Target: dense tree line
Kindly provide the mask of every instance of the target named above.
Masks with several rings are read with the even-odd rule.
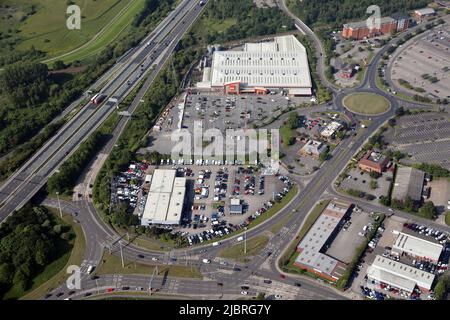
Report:
[[[434,177],[438,178],[439,177],[450,177],[450,171],[436,164],[432,164],[423,163],[419,164],[415,164],[414,167],[425,172],[426,172]]]
[[[359,0],[356,6],[354,0],[319,0],[309,1],[287,0],[288,7],[308,25],[317,24],[327,24],[337,26],[350,20],[367,18],[370,15],[366,13],[366,9],[371,5],[377,5],[380,7],[382,16],[386,16],[398,12],[403,12],[426,6],[431,1],[427,0],[399,0],[395,1],[387,0]]]
[[[37,275],[46,265],[57,258],[61,253],[61,249],[65,247],[67,249],[68,245],[67,241],[73,238],[73,233],[71,229],[58,223],[52,214],[42,207],[32,207],[28,205],[12,215],[0,226],[0,296],[2,296],[14,285],[19,286],[20,289],[24,291],[31,285],[31,279]]]
[[[52,194],[56,192],[69,194],[79,178],[80,174],[103,144],[106,137],[98,131],[95,131],[75,152],[68,160],[63,163],[59,169],[59,171],[50,177],[47,183],[47,191]]]
[[[209,21],[217,24],[227,19],[232,18],[237,20],[237,23],[229,27],[223,32],[219,32],[209,29],[201,30],[206,36],[206,42],[210,44],[217,42],[223,42],[257,36],[272,34],[279,32],[283,32],[294,28],[293,21],[277,8],[257,8],[252,0],[213,0],[208,3],[206,10],[202,19],[205,21]]]
[[[0,55],[0,67],[1,67],[15,63],[21,61],[23,62],[28,61],[28,62],[36,60],[45,56],[45,53],[39,50],[36,50],[33,46],[29,49],[24,51],[19,51],[15,50],[11,52],[5,53]]]
[[[1,93],[7,96],[9,103],[13,105],[17,108],[34,106],[48,97],[51,82],[49,81],[47,65],[39,63],[26,62],[24,63],[18,63],[7,66],[0,75],[0,87]]]
[[[141,24],[145,24],[151,22],[151,19],[146,20],[153,12],[157,11],[158,7],[158,6],[162,5],[168,7],[172,6],[174,2],[174,0],[168,0],[164,2],[162,2],[159,0],[145,0],[144,9],[136,15],[131,25],[138,28]]]
[[[189,41],[189,35],[186,35],[174,54],[171,59],[159,74],[146,94],[143,101],[135,112],[117,143],[117,148],[114,148],[101,169],[94,184],[93,193],[93,197],[99,208],[105,215],[109,215],[110,195],[110,186],[112,177],[126,168],[129,163],[136,158],[135,154],[138,149],[147,146],[147,133],[154,124],[158,116],[163,109],[178,92],[181,77],[184,75],[192,62],[198,60],[201,56],[201,50],[188,46]],[[126,210],[120,208],[107,217],[112,223],[120,225],[126,225],[135,224],[137,221],[126,214]],[[151,157],[160,157],[155,154]],[[197,42],[197,38],[193,41]]]
[[[47,77],[49,85],[46,99],[28,106],[20,108],[6,99],[6,92],[2,92],[0,103],[0,157],[14,149],[16,149],[0,162],[0,179],[4,179],[24,162],[28,156],[36,151],[48,137],[56,131],[54,126],[38,136],[45,136],[46,139],[35,139],[39,132],[56,116],[73,101],[77,98],[121,56],[140,41],[156,23],[170,11],[173,0],[160,0],[158,4],[158,8],[145,18],[138,27],[133,27],[130,32],[108,46],[98,54],[82,62],[87,67],[84,72],[74,75],[68,75],[68,79],[60,83],[50,76]],[[81,62],[74,62],[71,66],[80,66]],[[24,68],[13,66],[8,67],[14,70]],[[22,65],[22,60],[18,61],[17,65]]]

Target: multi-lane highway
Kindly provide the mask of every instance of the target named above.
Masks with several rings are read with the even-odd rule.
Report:
[[[294,299],[335,299],[352,298],[346,293],[340,292],[316,280],[284,274],[280,277],[281,271],[278,266],[278,260],[284,251],[295,238],[306,216],[322,198],[338,196],[332,187],[335,179],[354,155],[374,132],[393,115],[399,105],[397,99],[376,87],[377,65],[386,48],[377,53],[368,67],[363,81],[357,88],[349,90],[338,89],[327,81],[324,75],[324,53],[321,43],[314,33],[288,10],[283,0],[277,3],[309,37],[313,38],[319,60],[318,71],[321,79],[333,93],[335,110],[345,111],[342,101],[346,94],[357,91],[375,92],[387,98],[391,105],[389,111],[372,119],[370,126],[356,136],[347,137],[334,149],[332,157],[312,176],[310,181],[286,207],[270,219],[247,231],[246,237],[251,238],[282,221],[285,225],[250,262],[232,266],[222,264],[217,257],[220,250],[234,244],[236,236],[223,240],[221,245],[217,247],[210,245],[177,250],[168,253],[151,251],[135,246],[125,238],[119,236],[99,218],[90,198],[85,193],[80,201],[70,203],[62,201],[63,210],[76,218],[81,225],[86,239],[86,249],[82,269],[89,264],[98,265],[104,251],[110,248],[113,253],[118,255],[121,247],[125,260],[148,264],[175,264],[199,268],[205,279],[190,279],[154,277],[151,286],[163,293],[211,298],[232,297],[240,294],[242,285],[250,286],[249,293],[255,295],[260,292],[275,293]],[[40,151],[0,189],[0,199],[3,203],[0,213],[0,218],[4,219],[10,212],[27,201],[27,192],[32,194],[42,186],[48,177],[76,147],[114,108],[113,103],[107,102],[98,108],[88,104],[83,111]],[[156,65],[129,110],[131,113],[137,106],[140,99],[172,51],[179,39],[200,14],[201,8],[196,1],[183,1],[139,47],[122,59],[128,61],[113,77],[113,84],[109,83],[101,92],[122,99],[128,90],[144,76],[140,74]],[[86,293],[95,294],[110,288],[120,289],[128,286],[130,291],[146,291],[150,284],[151,275],[103,275],[95,280],[83,272],[82,289],[75,292],[71,298],[84,298]],[[113,133],[113,138],[102,152],[109,153],[126,123],[125,117]],[[367,210],[386,212],[386,208],[351,199]],[[68,298],[70,290],[64,286],[54,289],[52,298],[56,298],[55,293],[60,292],[59,299]],[[46,199],[44,204],[56,207],[57,201]],[[202,264],[202,258],[210,259],[212,264]],[[263,279],[271,279],[272,284],[264,283]],[[356,121],[365,117],[355,116]]]
[[[4,220],[7,216],[24,205],[46,182],[49,177],[80,144],[115,110],[116,102],[108,101],[98,106],[90,102],[73,118],[24,165],[4,183],[0,189],[0,222]],[[168,58],[180,39],[202,12],[203,8],[194,1],[184,0],[163,21],[153,32],[142,41],[138,48],[132,51],[129,57],[125,57],[126,63],[121,60],[122,67],[116,70],[100,93],[105,94],[110,98],[114,97],[120,102],[144,77],[148,71],[153,70],[147,81],[151,83]]]

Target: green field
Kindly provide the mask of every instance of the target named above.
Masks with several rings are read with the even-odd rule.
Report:
[[[380,114],[385,112],[389,109],[390,105],[389,101],[383,97],[379,95],[371,93],[356,93],[348,95],[344,98],[343,102],[346,108],[353,112],[360,114],[369,115],[375,115]]]
[[[0,24],[2,31],[13,26],[19,31],[14,35],[20,39],[15,43],[18,50],[28,49],[32,46],[47,53],[48,58],[54,58],[70,52],[72,53],[61,59],[67,62],[83,59],[97,52],[120,35],[131,23],[135,14],[143,8],[144,0],[104,0],[100,1],[90,0],[73,1],[80,6],[82,15],[81,30],[68,30],[66,26],[66,14],[67,2],[60,0],[6,0],[2,3],[11,6],[9,17]],[[26,14],[32,5],[36,6],[34,14]],[[25,20],[21,20],[23,16],[27,16]],[[78,48],[79,50],[71,52]]]

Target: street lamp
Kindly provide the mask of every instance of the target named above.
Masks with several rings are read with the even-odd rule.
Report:
[[[247,252],[247,247],[246,243],[247,239],[246,233],[247,231],[247,227],[244,227],[244,254],[248,253]]]
[[[62,218],[62,212],[60,202],[59,196],[59,192],[55,192],[57,196],[58,203],[60,215],[61,220]]]

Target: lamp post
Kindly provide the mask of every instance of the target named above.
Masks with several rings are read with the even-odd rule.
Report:
[[[60,217],[62,220],[62,212],[60,202],[59,196],[59,192],[56,192],[58,202]]]

